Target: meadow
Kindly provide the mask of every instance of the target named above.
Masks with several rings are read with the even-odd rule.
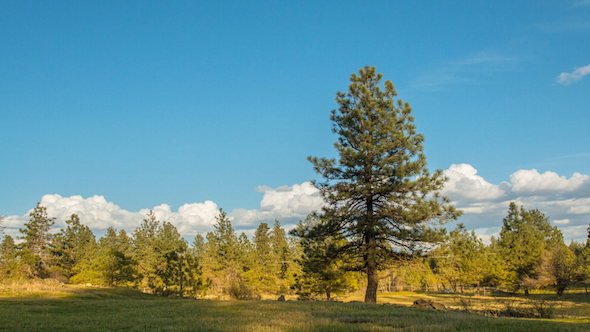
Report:
[[[147,294],[128,289],[104,288],[45,283],[0,285],[0,330],[5,331],[512,331],[590,331],[589,296],[584,294],[571,294],[564,297],[556,319],[533,319],[494,317],[454,310],[462,307],[459,296],[448,294],[428,294],[409,292],[380,294],[380,304],[368,305],[362,303],[278,301],[274,300],[243,301],[203,300],[188,298],[173,298]],[[411,303],[418,298],[432,299],[452,308],[446,311],[410,308]],[[493,300],[482,297],[471,300],[474,307]],[[354,295],[344,301],[356,300],[359,295]],[[524,303],[531,300],[517,298]]]

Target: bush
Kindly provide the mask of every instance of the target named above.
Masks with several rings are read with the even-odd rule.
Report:
[[[554,316],[556,303],[552,301],[545,299],[539,299],[535,300],[530,300],[531,307],[533,311],[533,315],[534,315],[540,318],[553,318]]]
[[[256,297],[252,290],[246,284],[243,279],[241,275],[234,271],[231,271],[228,277],[226,282],[226,286],[224,292],[229,295],[230,298],[236,300],[250,300]]]

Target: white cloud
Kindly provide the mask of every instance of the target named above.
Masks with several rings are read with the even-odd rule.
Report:
[[[143,209],[137,212],[131,212],[123,209],[111,202],[107,202],[103,196],[95,196],[87,198],[77,195],[69,197],[63,197],[57,194],[43,196],[40,204],[46,208],[48,216],[56,218],[55,223],[55,228],[61,228],[65,226],[65,220],[69,219],[72,214],[77,214],[80,218],[81,222],[92,229],[104,229],[111,227],[131,232],[140,225],[150,209]],[[160,221],[168,221],[175,225],[181,234],[190,235],[211,229],[218,211],[216,204],[210,201],[187,204],[180,207],[177,212],[172,212],[170,206],[166,204],[159,205],[152,209]],[[21,228],[29,219],[29,214],[34,209],[30,209],[24,216],[8,216],[6,226],[13,228]]]
[[[244,229],[257,226],[260,221],[271,222],[278,218],[285,227],[290,227],[300,219],[304,219],[310,212],[320,209],[323,201],[318,190],[309,182],[289,186],[283,186],[273,189],[267,186],[259,186],[256,191],[264,193],[259,209],[248,210],[242,209],[235,209],[228,214],[234,225]],[[150,209],[143,209],[137,212],[127,211],[108,201],[102,196],[95,196],[87,198],[77,195],[69,197],[63,197],[57,194],[43,196],[40,202],[42,206],[46,207],[48,215],[56,218],[55,228],[61,228],[65,226],[65,221],[73,214],[77,214],[83,224],[97,230],[113,227],[131,232],[140,225]],[[218,211],[218,205],[210,200],[202,203],[190,203],[182,205],[175,213],[168,204],[162,204],[152,208],[158,220],[171,222],[182,235],[194,235],[212,230]],[[7,234],[18,235],[18,228],[22,228],[24,223],[28,222],[31,209],[24,216],[7,216],[4,225],[9,228]]]
[[[569,85],[576,82],[580,80],[585,76],[589,74],[590,74],[590,64],[588,65],[583,67],[577,68],[571,73],[562,72],[557,78],[557,83],[559,83],[565,85]]]
[[[261,221],[277,219],[285,224],[282,220],[287,219],[292,222],[296,222],[296,219],[302,219],[312,212],[321,209],[323,202],[318,189],[313,186],[310,182],[306,182],[300,185],[296,184],[292,186],[282,186],[272,189],[266,186],[258,186],[257,191],[265,193],[260,204],[260,209],[256,210],[235,209],[230,215],[233,217],[237,225],[253,225]]]
[[[163,221],[167,221],[174,225],[182,235],[197,235],[195,234],[212,230],[215,222],[215,218],[218,214],[218,205],[211,201],[206,201],[203,203],[195,203],[185,204],[180,207],[177,212],[172,212],[170,206],[166,204],[162,204],[152,209],[158,220]],[[149,211],[149,209],[144,209],[139,212],[144,217]]]
[[[588,225],[587,224],[585,225],[561,227],[560,228],[560,229],[567,243],[573,240],[580,242],[584,242],[588,239],[588,234],[587,229]]]
[[[550,217],[552,221],[562,229],[571,229],[580,225],[587,225],[590,218],[590,176],[577,173],[568,178],[549,171],[540,174],[536,169],[528,170],[519,170],[510,175],[510,182],[503,182],[497,185],[489,183],[482,177],[478,175],[475,168],[468,164],[453,165],[443,172],[449,179],[442,193],[450,198],[458,207],[464,211],[464,215],[461,219],[469,229],[475,229],[493,227],[500,227],[502,219],[507,213],[509,202],[513,201],[527,209],[538,209]],[[572,237],[567,239],[578,239],[579,237]],[[573,236],[574,232],[567,233]]]
[[[497,238],[501,229],[500,227],[493,227],[489,228],[481,228],[475,229],[473,230],[478,238],[479,238],[486,244],[490,244],[491,242],[491,238],[492,236]]]
[[[449,169],[444,171],[444,174],[448,179],[442,194],[453,196],[455,200],[466,200],[470,201],[493,200],[502,196],[506,193],[501,188],[486,181],[481,176],[477,175],[477,170],[472,166],[468,164],[453,164]]]
[[[574,191],[584,185],[590,183],[590,176],[578,173],[574,173],[572,177],[568,179],[564,176],[560,176],[556,173],[548,171],[542,174],[541,174],[535,169],[530,170],[520,170],[514,173],[510,177],[513,191],[520,194],[532,194],[568,193]]]
[[[574,239],[581,240],[586,238],[586,228],[590,219],[590,176],[576,173],[569,178],[550,172],[540,173],[536,170],[519,170],[510,175],[510,181],[497,184],[490,183],[477,173],[477,169],[468,164],[450,165],[444,172],[449,179],[442,193],[450,198],[456,206],[465,212],[460,219],[468,229],[475,229],[478,236],[486,241],[499,230],[506,215],[509,203],[513,201],[527,209],[538,209],[547,215],[564,233],[566,240]],[[317,188],[308,182],[272,188],[266,186],[259,186],[256,191],[263,194],[259,209],[235,209],[228,214],[237,230],[251,234],[260,222],[272,223],[277,218],[286,229],[290,228],[313,211],[320,210],[324,203]],[[49,215],[56,218],[56,227],[63,227],[65,221],[74,213],[78,214],[83,223],[96,230],[104,229],[110,226],[131,232],[141,223],[149,209],[145,209],[135,212],[125,210],[101,196],[94,196],[86,198],[79,196],[64,197],[55,194],[42,196],[41,204],[46,207]],[[213,230],[213,225],[218,212],[218,205],[210,200],[205,202],[184,204],[174,212],[168,204],[162,204],[152,208],[158,220],[171,222],[184,235],[193,235]],[[6,233],[15,236],[29,219],[28,214],[21,216],[9,216],[5,218]]]
[[[567,213],[577,215],[590,214],[590,198],[581,198],[579,199],[571,199],[564,201],[563,200],[563,205],[567,207],[568,207]]]
[[[130,212],[123,209],[111,202],[107,202],[103,196],[94,196],[84,199],[82,196],[76,195],[69,197],[63,197],[57,194],[51,195],[44,195],[41,200],[41,205],[46,207],[48,215],[56,218],[56,227],[63,227],[65,224],[65,220],[69,219],[72,214],[77,214],[83,222],[91,228],[98,229],[105,229],[111,226],[117,228],[124,228],[128,229],[136,227],[142,219],[142,214]],[[28,214],[34,210],[30,209],[24,216],[11,216],[7,217],[7,227],[20,227],[29,220]]]

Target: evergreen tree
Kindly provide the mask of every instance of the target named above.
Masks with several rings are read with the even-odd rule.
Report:
[[[119,250],[127,255],[132,255],[133,253],[133,245],[132,240],[124,229],[121,229],[118,233],[116,237],[116,244]]]
[[[17,256],[17,247],[15,243],[13,238],[9,235],[7,235],[3,238],[1,246],[0,247],[0,260],[5,261],[16,258]]]
[[[418,287],[416,288],[433,286],[438,283],[437,277],[432,270],[436,270],[436,266],[433,262],[432,257],[423,257],[417,256],[407,260],[399,260],[393,270],[389,272],[388,281],[392,280],[392,286],[405,286]]]
[[[76,214],[72,214],[69,220],[65,220],[66,228],[62,230],[53,237],[52,250],[56,266],[60,268],[64,276],[69,279],[74,275],[74,267],[79,264],[85,259],[91,259],[96,255],[97,245],[94,235],[87,225],[82,225],[79,218]],[[77,273],[83,272],[78,267]]]
[[[191,245],[191,250],[193,255],[197,258],[199,262],[201,262],[204,254],[206,245],[204,237],[200,234],[197,234],[194,239],[192,244]]]
[[[207,287],[211,287],[214,292],[229,292],[236,287],[244,291],[244,285],[243,272],[244,268],[243,263],[244,255],[240,251],[240,242],[232,225],[230,220],[221,208],[214,224],[214,231],[206,233],[206,237],[205,254],[203,258],[203,274]]]
[[[158,253],[155,251],[157,238],[156,238],[160,228],[160,224],[152,210],[150,210],[138,228],[136,228],[132,235],[133,251],[133,259],[137,262],[138,282],[138,286],[144,290],[153,289],[159,286],[159,278],[157,274],[157,267],[159,263]]]
[[[276,261],[270,239],[270,229],[267,223],[261,223],[255,232],[253,240],[254,249],[253,264],[250,275],[254,277],[251,285],[260,289],[266,292],[274,292],[276,285],[276,278],[275,271]]]
[[[238,239],[238,249],[240,253],[239,259],[242,273],[241,280],[238,276],[237,282],[234,282],[234,287],[238,292],[245,291],[246,299],[256,293],[271,292],[275,290],[270,289],[268,283],[269,279],[264,277],[263,269],[268,266],[269,261],[262,264],[256,247],[255,238],[250,241],[245,233],[242,232]]]
[[[239,259],[240,254],[238,248],[238,239],[231,223],[231,220],[227,217],[227,213],[220,209],[219,214],[216,218],[216,223],[214,226],[215,229],[213,233],[216,240],[217,247],[216,250],[216,255],[222,269],[227,268],[231,268],[236,270],[240,270]]]
[[[280,283],[284,288],[284,280],[286,279],[292,259],[290,250],[285,231],[281,226],[279,221],[275,219],[275,223],[271,233],[270,239],[274,256],[277,263],[277,270],[276,272]]]
[[[222,269],[219,261],[217,255],[217,246],[218,242],[215,236],[214,232],[206,232],[206,240],[204,243],[204,249],[202,253],[198,255],[201,263],[205,288],[208,289],[212,287],[216,290],[221,287],[219,282],[213,283],[217,278],[217,276]]]
[[[435,272],[447,289],[452,289],[456,291],[458,286],[464,286],[476,284],[479,285],[483,280],[487,260],[484,243],[473,232],[469,233],[463,224],[459,223],[456,229],[450,232],[445,242],[436,250],[431,254],[432,258],[432,264]]]
[[[337,248],[342,247],[347,241],[345,237],[338,233],[333,236],[322,234],[317,232],[319,225],[327,222],[314,215],[309,215],[305,221],[301,221],[290,233],[299,238],[302,254],[298,261],[302,268],[302,273],[297,279],[294,286],[300,299],[307,299],[311,298],[315,295],[325,295],[327,300],[331,300],[332,296],[337,293],[344,293],[354,290],[358,285],[358,280],[357,275],[347,270],[353,258],[346,255],[338,255]]]
[[[156,247],[153,248],[157,255],[156,275],[160,278],[156,281],[160,284],[154,286],[154,290],[159,293],[167,294],[174,293],[182,296],[187,292],[194,293],[200,289],[201,283],[199,266],[195,257],[188,252],[188,244],[180,235],[175,227],[170,222],[163,222],[157,233]]]
[[[50,244],[52,240],[52,235],[49,231],[55,222],[55,218],[49,218],[47,214],[46,208],[42,206],[38,203],[34,210],[29,214],[30,218],[29,222],[24,224],[25,228],[19,230],[23,235],[18,238],[25,241],[21,245],[22,251],[21,255],[22,261],[27,267],[27,271],[31,277],[39,277],[44,275],[50,266],[51,260]]]
[[[131,254],[131,240],[123,229],[118,234],[114,228],[109,227],[106,233],[99,241],[99,254],[96,261],[83,261],[88,267],[83,270],[88,272],[75,275],[72,279],[79,283],[87,282],[94,283],[90,280],[102,279],[106,284],[114,286],[131,286],[137,277],[136,267],[137,263],[133,258]],[[92,269],[87,269],[98,265],[100,273],[99,276],[92,273]]]
[[[2,215],[0,215],[0,238],[1,240],[4,235],[4,231],[5,227],[3,226],[4,222],[4,216]]]
[[[521,205],[520,210],[515,203],[511,202],[509,206],[508,215],[503,220],[503,225],[498,240],[494,242],[495,250],[503,259],[506,263],[510,273],[509,281],[515,289],[524,288],[526,295],[528,291],[527,283],[522,283],[526,280],[535,279],[538,275],[537,269],[540,265],[542,256],[545,251],[563,242],[563,238],[560,231],[555,227],[550,227],[549,218],[538,210],[526,210]]]
[[[255,262],[257,258],[256,255],[255,245],[249,240],[246,234],[243,231],[238,238],[238,258],[239,264],[242,268],[242,272],[246,272],[252,269],[256,265]]]
[[[18,249],[15,243],[13,238],[9,235],[5,235],[0,245],[0,279],[11,278],[16,278],[20,277],[19,269],[18,254]]]
[[[359,70],[359,75],[351,74],[348,93],[337,92],[336,101],[340,107],[332,112],[333,130],[339,137],[335,145],[339,155],[339,160],[310,157],[316,171],[326,179],[325,183],[317,184],[328,206],[325,212],[332,224],[329,228],[334,236],[341,233],[350,240],[344,250],[363,258],[362,270],[367,274],[366,303],[375,303],[378,284],[378,271],[395,253],[393,249],[414,251],[424,244],[440,240],[444,230],[429,226],[457,218],[459,214],[446,198],[439,196],[438,192],[442,189],[446,179],[440,170],[430,175],[426,167],[426,159],[422,151],[423,136],[416,133],[410,105],[402,100],[395,100],[397,93],[391,81],[385,81],[384,90],[380,86],[382,75],[376,73],[375,68],[367,66]]]
[[[270,259],[273,249],[270,240],[270,230],[267,223],[261,223],[255,231],[253,240],[258,257],[262,257],[260,259],[263,263],[267,263]]]
[[[588,293],[587,287],[590,280],[590,246],[587,245],[582,251],[578,257],[578,262],[580,269],[577,278],[580,283],[583,283],[586,289],[586,293]]]

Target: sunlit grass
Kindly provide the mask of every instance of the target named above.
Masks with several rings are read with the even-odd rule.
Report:
[[[277,301],[273,300],[249,301],[228,301],[169,298],[141,293],[133,290],[64,285],[54,285],[53,291],[48,285],[37,285],[37,288],[13,285],[4,285],[0,302],[0,330],[7,331],[161,331],[167,330],[174,331],[511,331],[590,331],[590,324],[574,318],[570,322],[550,320],[498,318],[453,311],[422,310],[406,307],[418,298],[427,298],[453,306],[455,299],[451,294],[432,295],[410,292],[380,294],[380,302],[395,302],[405,306],[379,305],[367,305],[359,303]],[[587,301],[565,300],[582,313],[587,312]],[[361,300],[363,295],[355,295],[344,300]],[[35,296],[27,296],[27,291]],[[488,301],[484,298],[477,301]]]

